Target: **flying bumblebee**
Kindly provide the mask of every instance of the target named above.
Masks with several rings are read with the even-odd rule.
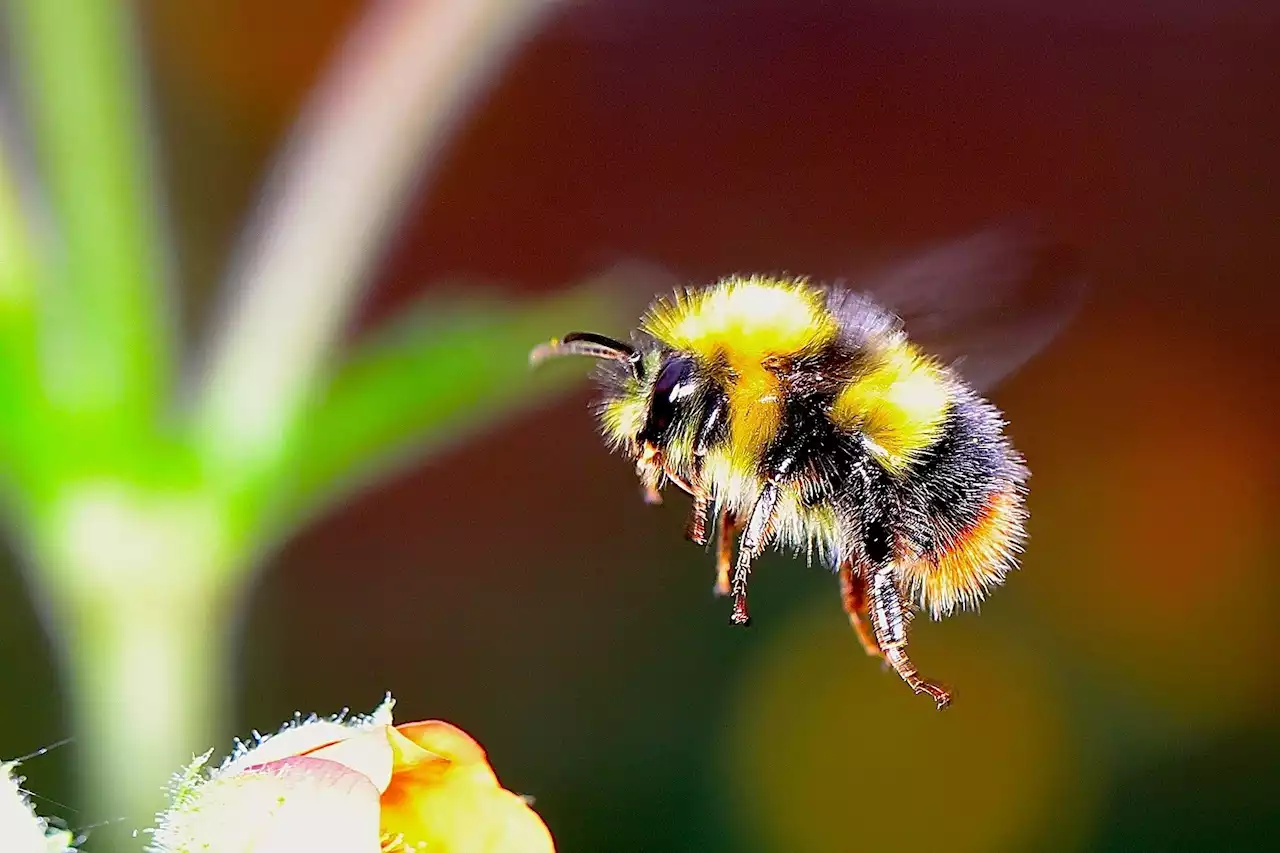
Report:
[[[1003,415],[981,395],[1042,348],[1072,315],[1084,287],[1073,258],[1065,250],[997,229],[934,250],[862,282],[859,287],[814,284],[800,277],[737,276],[653,302],[630,343],[578,331],[534,348],[531,363],[565,354],[598,358],[599,420],[607,445],[633,459],[648,503],[661,503],[660,489],[671,483],[693,497],[686,537],[704,547],[715,533],[718,594],[733,596],[731,623],[749,625],[748,582],[753,562],[770,545],[815,556],[837,573],[844,610],[866,652],[885,661],[913,689],[945,708],[952,698],[945,687],[920,675],[907,652],[909,622],[918,608],[936,619],[977,604],[1014,569],[1025,538],[1027,466],[1006,436]]]

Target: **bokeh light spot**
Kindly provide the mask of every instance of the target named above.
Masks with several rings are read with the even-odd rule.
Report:
[[[899,851],[946,849],[950,853],[1023,849],[1072,850],[1087,825],[1088,801],[1070,740],[1057,709],[1053,684],[1033,663],[969,620],[967,624],[917,625],[916,634],[929,636],[912,648],[923,671],[956,688],[954,706],[942,713],[864,655],[835,603],[799,612],[742,673],[725,745],[731,812],[764,849],[800,853],[829,853],[836,850]]]
[[[1253,369],[1199,339],[1194,357],[1187,358],[1186,341],[1194,337],[1166,317],[1134,323],[1129,335],[1097,338],[1070,360],[1070,375],[1047,380],[1062,391],[1060,432],[1093,436],[1088,452],[1059,457],[1046,453],[1034,461],[1033,516],[1026,579],[1039,606],[1052,616],[1070,646],[1113,680],[1110,690],[1133,696],[1182,729],[1208,731],[1247,712],[1276,684],[1273,650],[1278,638],[1272,604],[1277,588],[1272,527],[1279,509],[1274,488],[1278,471],[1267,397],[1280,403],[1280,394]]]

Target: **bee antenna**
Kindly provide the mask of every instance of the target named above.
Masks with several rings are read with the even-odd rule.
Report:
[[[535,365],[549,358],[568,355],[580,355],[621,362],[629,366],[635,374],[639,375],[640,354],[635,348],[627,344],[605,336],[583,332],[574,332],[536,347],[530,352],[530,364]]]

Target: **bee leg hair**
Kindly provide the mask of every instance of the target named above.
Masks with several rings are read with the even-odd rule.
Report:
[[[951,700],[950,692],[940,685],[921,677],[906,652],[908,613],[904,607],[897,584],[895,567],[891,561],[873,571],[870,581],[871,615],[876,638],[886,660],[915,693],[930,695],[939,710],[947,707]]]
[[[693,509],[686,532],[687,537],[697,545],[704,546],[709,542],[708,531],[710,516],[710,499],[702,482],[702,472],[705,459],[712,439],[717,429],[723,425],[724,415],[727,404],[726,398],[721,394],[716,397],[700,424],[694,446],[693,471],[689,490],[694,499]],[[723,586],[724,590],[721,594],[728,594],[727,579]],[[718,583],[717,590],[722,587]],[[724,516],[721,512],[722,521]]]
[[[686,527],[686,537],[695,544],[701,546],[707,545],[709,540],[708,533],[710,510],[710,498],[706,491],[699,486],[694,486],[692,508]]]
[[[740,540],[731,585],[734,602],[731,620],[734,625],[748,626],[751,622],[747,606],[747,587],[752,562],[762,553],[772,534],[773,521],[779,495],[779,488],[776,481],[770,480],[761,491],[753,505]]]
[[[735,514],[725,508],[720,509],[717,522],[716,584],[714,589],[717,596],[727,596],[731,593],[730,574],[733,563],[733,541],[742,528]]]

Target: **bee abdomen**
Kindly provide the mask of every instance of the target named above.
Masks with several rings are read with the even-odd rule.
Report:
[[[924,459],[912,469],[903,487],[904,535],[903,583],[911,598],[937,618],[962,607],[976,607],[988,590],[1002,582],[1006,573],[1016,567],[1016,557],[1024,538],[1025,509],[1024,496],[1028,471],[1003,432],[1003,421],[999,411],[967,389],[959,388],[938,441]]]

